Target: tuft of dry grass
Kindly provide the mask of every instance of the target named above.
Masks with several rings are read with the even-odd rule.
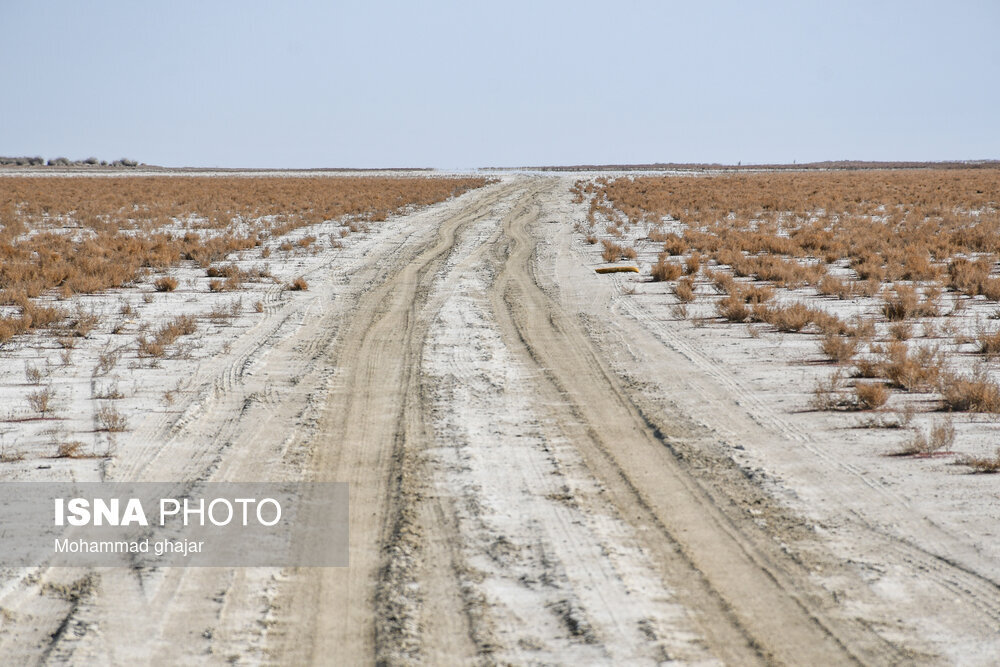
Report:
[[[910,439],[906,441],[900,449],[891,454],[897,456],[928,456],[938,453],[942,453],[952,448],[956,439],[956,430],[951,420],[937,420],[927,432],[917,432]]]
[[[1000,447],[998,447],[995,453],[992,457],[975,457],[969,456],[962,459],[961,463],[972,468],[974,472],[982,474],[994,474],[1000,472]]]
[[[607,263],[610,263],[618,261],[624,257],[626,248],[610,240],[603,240],[602,260]]]
[[[820,345],[822,353],[829,359],[839,364],[850,362],[856,354],[859,346],[859,340],[854,337],[844,336],[834,333],[824,333],[821,339]]]
[[[142,335],[137,339],[139,357],[160,357],[164,356],[168,347],[176,341],[179,337],[193,334],[197,329],[197,324],[193,316],[187,315],[181,315],[162,325],[154,334],[151,340]]]
[[[920,300],[915,289],[906,285],[897,285],[891,295],[885,295],[881,313],[891,322],[900,322],[915,317],[919,311]]]
[[[693,302],[695,299],[694,282],[690,276],[683,279],[679,280],[674,288],[674,293],[680,303],[685,304]]]
[[[718,315],[730,322],[741,323],[746,322],[751,316],[751,310],[747,305],[744,299],[737,295],[729,295],[720,300],[716,304],[716,308]]]
[[[881,358],[879,362],[879,376],[888,379],[893,386],[908,391],[928,391],[932,389],[942,374],[945,358],[939,346],[929,346],[912,349],[904,342],[894,341],[881,348]]]
[[[303,291],[308,290],[308,282],[302,276],[298,276],[300,277],[295,278],[288,287],[289,290],[296,291]]]
[[[946,410],[958,412],[1000,413],[1000,385],[988,377],[984,369],[978,367],[970,377],[964,377],[954,374],[942,375],[940,382],[940,389],[943,405]]]
[[[782,306],[762,308],[755,312],[761,320],[775,327],[779,332],[799,332],[811,323],[815,317],[815,312],[800,302]]]
[[[43,417],[47,415],[51,410],[55,393],[51,385],[30,393],[26,397],[29,407]]]
[[[159,292],[169,292],[175,290],[179,284],[176,278],[165,276],[158,279],[154,282],[154,288]]]
[[[85,443],[78,441],[65,441],[58,444],[54,458],[68,458],[73,459],[86,458],[90,458],[84,451]]]
[[[680,277],[683,271],[682,266],[677,263],[669,261],[665,255],[661,254],[656,264],[654,264],[651,270],[651,275],[654,282],[669,281],[675,280]]]
[[[857,383],[855,386],[855,393],[856,407],[861,410],[872,410],[883,406],[889,399],[890,393],[889,389],[882,383]]]
[[[985,329],[981,329],[976,333],[976,338],[979,348],[978,353],[992,357],[1000,354],[1000,331],[989,331]]]
[[[95,418],[98,431],[111,432],[121,432],[127,430],[127,418],[120,412],[114,404],[110,403],[105,403],[98,408],[95,414]]]

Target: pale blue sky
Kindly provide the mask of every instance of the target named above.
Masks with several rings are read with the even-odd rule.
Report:
[[[1000,4],[997,0],[937,2],[775,2],[667,1],[323,2],[105,2],[0,0],[0,155],[128,157],[169,166],[321,167],[434,166],[440,168],[592,163],[701,162],[784,162],[834,159],[913,160],[1000,158]]]

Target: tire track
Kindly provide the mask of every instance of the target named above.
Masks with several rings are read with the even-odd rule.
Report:
[[[592,468],[607,486],[626,516],[638,516],[657,534],[654,543],[674,543],[687,562],[686,572],[662,553],[661,560],[671,582],[685,576],[701,582],[700,590],[688,590],[706,621],[701,626],[715,651],[727,660],[743,662],[757,658],[790,664],[851,663],[861,660],[852,638],[858,629],[837,627],[812,601],[812,587],[795,574],[797,570],[763,541],[753,538],[752,526],[740,525],[721,511],[695,481],[686,474],[599,359],[574,316],[566,313],[539,288],[533,270],[534,243],[528,226],[538,222],[543,212],[536,209],[532,215],[515,218],[506,228],[510,256],[490,295],[508,340],[519,343],[526,363],[534,364],[549,383],[549,392],[566,404],[559,419]]]

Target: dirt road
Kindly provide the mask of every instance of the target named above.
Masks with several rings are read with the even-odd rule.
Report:
[[[806,521],[715,450],[704,422],[729,416],[701,414],[699,426],[651,382],[647,361],[664,349],[652,323],[623,312],[613,281],[593,274],[572,250],[568,180],[517,175],[388,225],[356,252],[312,272],[308,300],[270,305],[266,322],[239,338],[225,358],[196,369],[192,382],[199,387],[177,418],[150,417],[108,471],[108,479],[205,480],[313,479],[351,483],[351,567],[336,569],[165,569],[148,572],[37,570],[6,587],[2,607],[23,622],[5,624],[0,651],[17,662],[217,662],[293,664],[662,662],[811,664],[933,662],[939,656],[843,563]],[[987,639],[999,619],[995,584],[956,566],[939,577],[955,581],[953,616]],[[885,557],[919,574],[914,552],[890,541]],[[666,372],[703,377],[696,364],[679,359]],[[815,573],[837,574],[837,594],[818,583]],[[65,596],[38,595],[59,585]]]

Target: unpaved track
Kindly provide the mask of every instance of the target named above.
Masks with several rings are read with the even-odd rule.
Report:
[[[510,211],[486,217],[476,208],[443,222],[436,239],[414,253],[395,274],[362,298],[332,359],[341,377],[323,416],[311,468],[316,477],[352,483],[352,548],[350,569],[301,571],[280,602],[285,619],[274,636],[283,638],[274,648],[281,661],[351,663],[373,660],[532,660],[533,650],[546,659],[559,659],[557,638],[536,637],[510,645],[519,634],[510,624],[544,628],[547,616],[559,616],[569,641],[598,646],[586,658],[657,658],[654,652],[632,645],[632,655],[621,655],[632,629],[622,629],[618,638],[597,619],[609,609],[581,607],[582,594],[538,609],[503,610],[502,593],[491,593],[489,567],[478,566],[474,536],[462,529],[474,523],[461,505],[497,503],[483,488],[473,488],[435,453],[455,431],[447,428],[449,409],[468,422],[476,406],[434,401],[433,383],[472,384],[475,375],[420,373],[433,330],[450,300],[472,293],[506,353],[505,362],[521,369],[518,388],[502,382],[494,403],[502,403],[504,392],[526,392],[532,399],[512,423],[497,405],[485,406],[493,424],[488,443],[467,441],[467,460],[481,447],[511,449],[492,464],[516,469],[526,464],[515,446],[518,427],[534,421],[573,446],[587,484],[595,487],[640,549],[645,580],[655,582],[657,590],[628,590],[639,606],[647,598],[668,595],[687,610],[685,622],[708,648],[707,654],[731,663],[831,664],[898,657],[891,648],[857,627],[827,619],[824,606],[832,603],[810,589],[803,574],[772,544],[723,511],[685,471],[652,424],[638,411],[601,360],[571,309],[553,300],[539,286],[533,264],[535,225],[544,223],[546,202],[562,196],[558,180],[517,180],[503,189],[501,200]],[[508,569],[517,566],[517,559],[503,559],[491,550],[518,537],[499,534],[481,550]],[[512,487],[506,513],[524,514],[524,531],[530,531],[531,516]],[[452,360],[481,353],[461,337],[448,346]],[[463,277],[478,276],[477,284],[463,287]],[[646,632],[648,643],[663,642],[654,632]],[[541,543],[540,549],[559,552],[557,545]],[[452,386],[451,399],[463,395]],[[492,468],[498,478],[509,471]]]
[[[791,536],[762,531],[733,500],[740,493],[726,476],[696,475],[676,440],[689,434],[615,373],[584,312],[612,312],[598,292],[588,295],[586,283],[566,285],[540,257],[540,242],[569,237],[543,233],[550,221],[566,225],[567,181],[553,177],[507,176],[504,181],[419,213],[398,225],[399,235],[373,240],[364,255],[334,261],[310,279],[310,298],[299,305],[269,306],[269,324],[237,343],[230,357],[193,376],[207,388],[172,421],[153,416],[139,427],[144,443],[120,455],[110,478],[236,481],[297,478],[351,483],[350,567],[333,569],[166,569],[142,573],[33,571],[3,596],[3,607],[27,622],[4,626],[0,650],[17,662],[364,664],[373,663],[655,663],[659,661],[806,664],[889,663],[920,661],[904,642],[889,643],[812,582],[806,567],[784,547]],[[40,594],[45,581],[69,583],[88,577],[87,594],[58,603]],[[810,553],[821,563],[824,549],[818,540]],[[775,509],[771,525],[785,526]]]

